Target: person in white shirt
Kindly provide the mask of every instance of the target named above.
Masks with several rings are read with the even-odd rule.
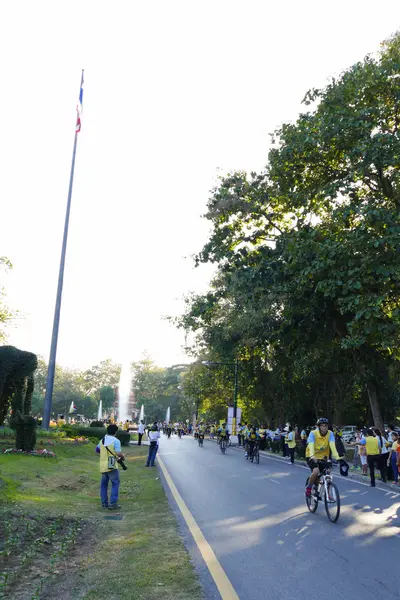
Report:
[[[142,420],[139,425],[138,428],[138,445],[141,445],[142,439],[145,429],[144,421]]]
[[[157,428],[157,425],[153,425],[153,426],[149,432],[149,443],[150,441],[149,452],[146,467],[154,467],[155,465],[154,463],[159,445],[160,433]]]

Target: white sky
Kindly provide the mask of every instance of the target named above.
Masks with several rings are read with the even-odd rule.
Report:
[[[258,1],[125,1],[15,1],[0,3],[1,96],[0,177],[1,226],[0,251],[14,262],[14,271],[5,279],[9,304],[26,315],[11,332],[10,342],[48,357],[51,333],[81,67],[85,68],[84,112],[78,148],[58,350],[58,363],[84,368],[107,357],[136,359],[147,348],[158,363],[164,365],[182,361],[183,335],[161,319],[164,314],[180,314],[183,293],[205,290],[211,269],[193,269],[190,255],[200,250],[207,237],[208,224],[201,218],[218,168],[258,170],[266,163],[270,132],[282,122],[296,118],[300,101],[309,87],[323,86],[329,78],[373,50],[400,24],[400,0],[369,0],[337,0],[333,5],[316,0]]]

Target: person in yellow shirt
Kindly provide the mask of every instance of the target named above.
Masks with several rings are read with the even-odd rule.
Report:
[[[290,427],[289,425],[289,431],[287,437],[288,452],[289,454],[291,464],[294,464],[294,457],[296,445],[296,433],[291,425]]]
[[[386,476],[381,464],[380,457],[382,447],[381,446],[381,442],[379,437],[374,435],[374,432],[370,429],[368,429],[364,438],[360,442],[361,445],[365,446],[366,450],[367,457],[367,461],[370,472],[370,482],[371,487],[375,487],[375,465],[380,469],[382,481],[386,483]]]
[[[312,472],[307,486],[305,491],[306,497],[310,497],[312,492],[312,488],[320,475],[326,466],[330,454],[338,461],[340,458],[337,451],[333,432],[329,430],[329,420],[326,418],[319,418],[317,424],[318,428],[311,432],[308,438],[308,443],[306,451],[306,457],[307,463]]]

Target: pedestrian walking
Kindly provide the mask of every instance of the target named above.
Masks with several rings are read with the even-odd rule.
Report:
[[[366,452],[367,462],[370,472],[370,482],[371,487],[375,487],[375,466],[379,469],[381,465],[380,462],[379,457],[381,453],[381,450],[379,438],[375,436],[372,430],[368,429],[366,432],[366,436],[360,441],[360,445],[365,446]],[[381,471],[382,482],[386,482],[386,478],[385,473]]]
[[[289,431],[287,435],[287,441],[288,451],[290,459],[291,464],[294,464],[294,457],[296,445],[296,434],[292,426],[289,426]]]
[[[379,439],[380,443],[381,452],[379,456],[379,468],[381,473],[384,473],[384,477],[383,480],[386,481],[387,477],[387,463],[389,452],[389,448],[388,450],[389,443],[381,433],[381,432],[378,428],[374,427],[373,431],[376,437]]]
[[[140,447],[142,440],[142,439],[145,429],[144,421],[143,420],[139,423],[138,430],[138,444]]]
[[[107,508],[113,510],[121,508],[118,503],[120,480],[118,466],[118,458],[125,459],[124,455],[121,451],[121,442],[114,436],[118,430],[118,426],[114,424],[110,424],[107,428],[107,433],[104,438],[100,441],[96,448],[96,452],[100,455],[100,470],[101,474],[100,495],[102,508]],[[111,486],[110,501],[108,498],[108,485],[111,481]]]
[[[146,467],[154,467],[155,465],[154,463],[159,445],[160,433],[157,428],[157,424],[154,424],[149,432],[149,441],[150,443],[148,457]]]

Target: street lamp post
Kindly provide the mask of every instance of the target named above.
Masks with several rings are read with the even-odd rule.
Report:
[[[221,362],[207,361],[202,361],[202,364],[206,366],[219,365],[226,365],[234,367],[234,395],[232,427],[232,433],[231,440],[234,444],[238,442],[237,431],[237,409],[238,387],[238,377],[239,361],[237,357],[234,363]]]

